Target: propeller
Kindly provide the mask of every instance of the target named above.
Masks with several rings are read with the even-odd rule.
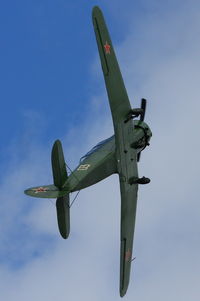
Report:
[[[146,101],[147,103],[146,99],[142,98],[141,101],[141,105],[142,113],[140,115],[140,121],[142,121],[143,123],[144,119],[146,110]]]
[[[141,101],[141,105],[142,113],[140,115],[140,121],[143,122],[144,120],[146,109],[146,103],[147,103],[146,99],[142,98]],[[137,162],[139,162],[140,161],[141,153],[140,151],[137,155]]]
[[[137,162],[139,162],[140,161],[141,153],[140,151],[137,155]]]

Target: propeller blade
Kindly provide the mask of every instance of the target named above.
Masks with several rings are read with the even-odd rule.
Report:
[[[140,161],[141,153],[140,151],[137,155],[137,162],[139,162]]]
[[[141,115],[140,116],[140,121],[144,121],[145,114],[146,110],[146,101],[147,103],[146,99],[142,98],[141,103],[141,108],[143,111]]]

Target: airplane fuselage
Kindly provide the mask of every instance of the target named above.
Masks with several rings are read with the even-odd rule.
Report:
[[[65,189],[71,192],[80,190],[97,183],[98,182],[113,174],[118,172],[116,159],[115,154],[115,137],[114,135],[109,138],[103,141],[98,144],[81,159],[79,165],[75,169],[69,176],[63,187]],[[147,146],[152,135],[151,131],[148,125],[144,122],[137,120],[133,120],[134,128],[132,136],[133,138],[131,145],[132,148],[136,149],[137,153],[139,153]],[[126,152],[126,150],[123,151]]]

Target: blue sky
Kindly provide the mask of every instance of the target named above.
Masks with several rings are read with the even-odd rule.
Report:
[[[99,141],[113,134],[112,123],[91,20],[91,8],[97,4],[102,8],[111,34],[132,105],[139,106],[141,96],[149,100],[146,119],[153,132],[151,146],[143,153],[139,168],[140,174],[150,177],[152,181],[148,187],[140,187],[134,248],[136,258],[134,263],[128,292],[124,299],[133,300],[199,300],[199,254],[200,250],[199,235],[199,193],[198,188],[199,144],[199,62],[200,42],[199,38],[200,18],[199,14],[200,8],[198,1],[98,1],[43,1],[8,1],[0,4],[0,42],[1,119],[0,178],[1,199],[0,206],[0,290],[3,301],[24,300],[94,300],[120,300],[118,292],[119,264],[119,233],[120,201],[117,175],[81,192],[72,209],[72,227],[70,239],[65,241],[58,236],[54,204],[47,200],[30,199],[22,191],[29,186],[51,183],[50,153],[54,140],[58,138],[63,142],[66,160],[74,168],[80,157]]]

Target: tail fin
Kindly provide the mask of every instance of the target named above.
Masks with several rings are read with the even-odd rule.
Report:
[[[27,195],[40,198],[57,198],[56,204],[57,216],[58,225],[60,233],[63,238],[67,238],[69,234],[70,230],[70,210],[69,191],[63,188],[63,186],[66,181],[68,177],[61,142],[58,140],[56,140],[53,146],[51,155],[52,169],[53,175],[54,185],[41,186],[30,188],[24,191]]]

